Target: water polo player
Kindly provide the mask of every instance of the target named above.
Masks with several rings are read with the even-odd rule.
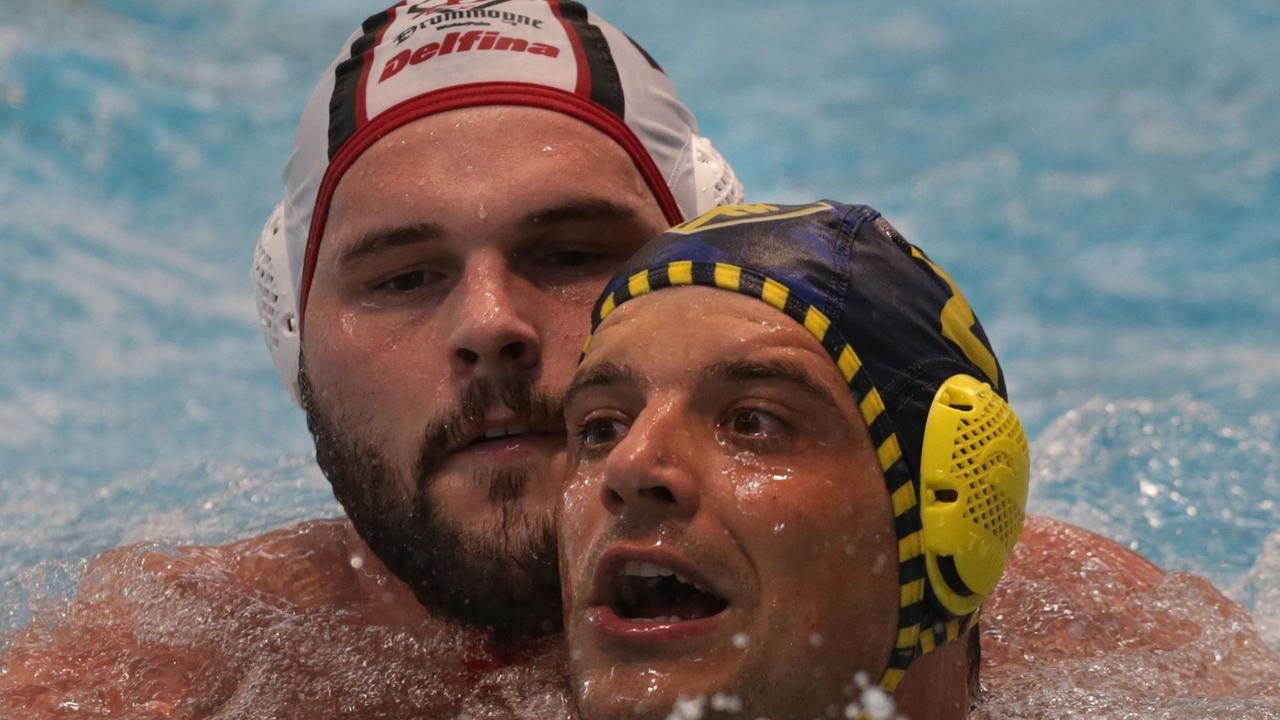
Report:
[[[540,664],[547,656],[521,642],[550,634],[553,651],[561,619],[553,524],[565,445],[559,405],[587,330],[593,301],[613,271],[639,247],[668,226],[742,195],[736,176],[704,136],[658,63],[621,31],[573,0],[433,1],[397,3],[363,21],[324,72],[302,115],[284,175],[284,200],[265,226],[253,263],[259,315],[280,379],[306,410],[319,463],[351,521],[310,523],[222,548],[180,551],[144,567],[134,553],[110,553],[94,563],[88,584],[123,589],[82,599],[95,604],[80,632],[63,634],[58,650],[30,655],[10,678],[20,685],[70,656],[75,667],[110,667],[154,655],[166,678],[149,696],[115,674],[79,673],[58,686],[124,687],[109,707],[130,709],[135,696],[180,707],[179,698],[215,706],[231,697],[258,697],[259,712],[326,714],[285,701],[292,686],[325,677],[324,697],[366,698],[354,707],[377,716],[455,715],[494,669]],[[230,608],[263,596],[285,598],[288,607],[363,628],[336,630],[326,652],[308,652],[312,672],[266,671],[278,682],[255,691],[243,673],[274,665],[290,643],[261,648],[264,617],[240,614],[207,637],[182,642],[203,650],[193,658],[171,652],[169,637],[145,639],[115,629],[133,625],[142,586],[161,596],[190,572],[201,607]],[[341,656],[368,654],[371,668],[398,664],[386,647],[361,645],[369,627],[404,627],[416,640],[396,646],[417,693],[336,690],[351,663]],[[191,610],[175,596],[150,610],[171,619]],[[317,632],[282,622],[274,634],[314,640]],[[173,625],[198,634],[209,612]],[[536,681],[501,680],[521,692],[539,693]],[[63,691],[39,691],[56,711]],[[553,656],[547,675],[560,681],[563,664]]]
[[[489,631],[499,639],[546,635],[561,623],[553,525],[564,445],[560,406],[595,295],[620,262],[662,229],[741,193],[659,67],[626,35],[572,1],[514,0],[500,3],[401,3],[366,20],[311,97],[284,173],[285,202],[258,249],[259,310],[277,368],[307,413],[319,464],[364,543],[439,617]]]
[[[949,277],[870,208],[826,201],[802,206],[738,205],[719,209],[667,232],[625,265],[596,306],[594,331],[566,400],[571,474],[559,527],[567,631],[576,704],[585,719],[663,717],[682,699],[742,717],[802,718],[856,715],[864,696],[854,678],[867,678],[898,695],[899,709],[913,719],[967,716],[976,661],[971,630],[982,602],[994,589],[1023,525],[1029,470],[1027,441],[1007,401],[1003,375],[981,326]]]

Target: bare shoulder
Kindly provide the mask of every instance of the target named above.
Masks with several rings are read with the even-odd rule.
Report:
[[[1117,590],[1148,588],[1161,579],[1166,573],[1145,557],[1116,542],[1078,526],[1043,516],[1029,515],[1008,567],[1007,574],[1013,580],[1042,580],[1053,582],[1074,578],[1081,572],[1088,574],[1101,574],[1109,584],[1118,584]]]
[[[168,595],[207,595],[225,599],[228,593],[252,594],[259,600],[272,599],[302,608],[333,607],[356,609],[369,605],[406,602],[417,608],[410,592],[372,555],[345,518],[308,521],[223,545],[169,547],[155,544],[140,544],[105,551],[91,562],[81,582],[76,602],[98,606],[128,603],[140,588],[161,584]]]
[[[1047,697],[1044,688],[1070,688],[1065,693],[1089,693],[1105,698],[1150,698],[1275,697],[1280,690],[1280,660],[1260,638],[1247,611],[1198,575],[1164,571],[1136,552],[1078,526],[1044,517],[1030,516],[1000,586],[984,606],[982,621],[983,683],[996,696],[1024,703]]]
[[[91,562],[74,597],[65,607],[39,613],[26,628],[5,639],[0,661],[0,717],[40,717],[74,708],[111,715],[122,712],[131,717],[194,717],[246,693],[246,681],[265,682],[271,673],[289,668],[304,683],[309,675],[295,669],[336,658],[409,626],[418,640],[448,633],[443,624],[429,618],[407,589],[373,558],[345,520],[321,520],[308,522],[220,546],[169,547],[145,544],[108,550]]]

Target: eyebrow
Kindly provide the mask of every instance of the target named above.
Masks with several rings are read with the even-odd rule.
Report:
[[[712,381],[730,384],[754,382],[779,382],[789,385],[812,398],[828,405],[838,411],[839,406],[832,394],[806,370],[800,364],[787,360],[764,360],[758,361],[734,360],[713,364],[699,372],[699,384]],[[606,361],[594,366],[577,376],[565,394],[564,405],[569,406],[577,395],[590,388],[623,385],[647,389],[649,383],[628,366]]]
[[[593,366],[584,372],[580,372],[573,381],[565,394],[563,404],[567,408],[579,394],[591,388],[624,385],[643,388],[649,384],[630,367],[606,361]]]
[[[360,237],[341,253],[338,263],[340,267],[347,267],[370,255],[384,250],[437,241],[445,235],[444,229],[440,225],[433,223],[417,223],[415,224],[375,230]]]
[[[436,223],[426,222],[402,226],[378,229],[362,235],[341,253],[338,263],[340,267],[348,267],[373,254],[386,250],[437,241],[446,235],[444,228]],[[632,221],[636,215],[635,209],[603,199],[589,198],[535,211],[524,216],[521,221],[523,226],[547,227],[570,222],[601,221]]]
[[[705,369],[700,373],[704,381],[716,381],[728,383],[765,382],[779,382],[789,385],[805,394],[838,410],[839,406],[832,394],[799,363],[783,359],[769,360],[734,360],[715,364]]]
[[[527,214],[523,219],[524,225],[545,226],[578,221],[629,221],[635,218],[636,212],[633,208],[600,198],[585,198]]]

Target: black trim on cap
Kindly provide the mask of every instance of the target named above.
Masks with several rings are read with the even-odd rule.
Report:
[[[630,41],[633,46],[646,60],[651,67],[661,73],[666,74],[662,67],[657,62],[636,40],[624,32],[623,35]]]
[[[669,274],[665,268],[660,267],[650,268],[647,273],[647,281],[651,289],[657,289],[669,287],[671,286]]]
[[[586,7],[575,0],[558,0],[564,21],[570,23],[579,36],[586,60],[591,81],[591,100],[601,105],[620,118],[625,119],[625,98],[619,73],[607,40],[599,27],[590,23]]]
[[[357,109],[359,86],[364,70],[366,52],[372,48],[382,30],[389,24],[393,9],[387,9],[367,18],[361,26],[363,34],[354,40],[350,48],[350,57],[337,64],[335,71],[335,83],[329,106],[330,110],[328,141],[328,156],[331,161],[342,146],[357,130]]]

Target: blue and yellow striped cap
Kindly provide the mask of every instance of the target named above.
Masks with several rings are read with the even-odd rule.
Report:
[[[759,298],[803,325],[819,340],[843,374],[869,428],[893,504],[899,548],[900,613],[895,651],[879,684],[892,691],[913,658],[962,633],[974,616],[955,617],[930,598],[921,534],[919,466],[926,420],[939,386],[957,373],[987,381],[1001,397],[1008,399],[1003,374],[981,325],[951,278],[871,207],[823,201],[805,205],[752,204],[721,207],[671,229],[641,249],[609,283],[592,312],[592,333],[618,305],[658,289],[686,285],[715,287]]]

